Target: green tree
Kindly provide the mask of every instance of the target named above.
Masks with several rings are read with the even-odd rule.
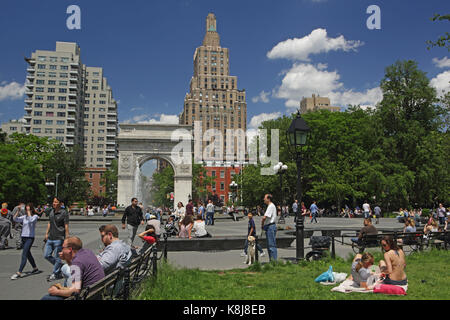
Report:
[[[117,159],[115,159],[111,161],[111,166],[105,172],[102,177],[101,184],[103,188],[104,192],[104,196],[110,204],[111,203],[117,203],[117,197],[118,175],[118,163]]]
[[[85,177],[83,153],[83,149],[78,146],[68,149],[60,143],[52,156],[43,163],[43,170],[47,181],[55,182],[55,189],[56,187],[56,181],[58,186],[58,196],[65,201],[66,205],[70,205],[74,202],[87,199],[90,197],[90,186]],[[58,173],[58,179],[56,177]]]
[[[36,205],[41,203],[45,200],[46,194],[46,190],[44,176],[38,165],[32,159],[24,159],[18,151],[15,145],[7,144],[0,144],[0,200],[8,202],[12,207],[22,201],[27,202],[31,202]]]
[[[446,47],[450,52],[450,33],[445,31],[445,35],[440,36],[436,41],[427,41],[425,42],[429,45],[427,48],[428,50],[435,46],[442,47]],[[429,20],[433,21],[442,21],[446,20],[450,22],[450,14],[444,15],[436,14]]]

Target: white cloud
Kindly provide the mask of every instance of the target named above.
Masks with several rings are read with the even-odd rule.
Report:
[[[273,113],[262,113],[258,115],[252,117],[250,121],[249,128],[257,129],[261,124],[263,122],[269,120],[275,119],[281,117],[281,112],[275,112]]]
[[[135,108],[131,108],[130,111],[132,112],[136,111],[140,111],[144,109],[141,107],[133,107]]]
[[[432,60],[435,65],[440,68],[449,68],[450,66],[450,59],[446,57],[445,57],[441,59],[436,58],[432,58],[434,59]]]
[[[270,92],[265,92],[264,90],[262,91],[261,91],[259,95],[255,97],[252,98],[252,102],[255,103],[261,102],[265,103],[269,103],[269,101],[270,101],[268,97],[270,94]]]
[[[438,96],[440,96],[450,91],[450,70],[446,71],[439,74],[434,78],[430,81],[430,85],[435,88],[436,88]]]
[[[170,115],[162,114],[158,115],[160,119],[154,118],[146,114],[141,114],[143,115],[137,115],[132,118],[125,121],[123,122],[125,123],[152,124],[177,124],[179,123],[179,119],[178,115]]]
[[[0,101],[9,99],[14,100],[20,99],[24,97],[23,96],[25,92],[25,86],[20,84],[16,82],[7,83],[6,81],[3,81],[0,86]]]
[[[335,38],[328,38],[326,29],[319,28],[314,30],[308,35],[301,38],[288,39],[279,43],[266,54],[269,59],[276,59],[283,58],[302,61],[310,61],[309,55],[333,51],[342,50],[346,52],[353,50],[363,45],[363,42],[356,40],[346,40],[342,35]]]
[[[351,89],[346,89],[340,80],[340,76],[337,71],[326,71],[327,64],[319,64],[315,66],[311,64],[295,63],[285,75],[280,86],[274,91],[274,96],[286,100],[285,105],[289,108],[299,108],[300,102],[303,97],[310,97],[314,94],[330,98],[332,105],[343,106],[350,104],[355,104],[374,105],[382,99],[382,93],[379,87],[368,89],[363,92],[358,92]]]

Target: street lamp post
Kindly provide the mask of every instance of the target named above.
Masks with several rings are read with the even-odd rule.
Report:
[[[233,204],[235,203],[236,199],[236,191],[238,186],[239,185],[234,182],[236,181],[232,181],[229,186],[232,191],[232,200]]]
[[[287,139],[289,144],[291,148],[292,153],[295,155],[297,168],[297,199],[300,204],[302,197],[301,182],[301,177],[302,153],[302,148],[306,145],[308,136],[310,129],[306,123],[304,119],[301,118],[300,111],[298,111],[296,117],[292,122],[287,132]],[[304,259],[304,216],[302,215],[297,217],[296,226],[296,256],[297,260]]]
[[[280,198],[281,214],[279,221],[280,224],[284,224],[285,222],[285,220],[283,214],[284,198],[282,184],[282,175],[286,173],[288,168],[287,165],[286,165],[281,162],[278,163],[278,164],[273,167],[274,171],[279,175],[280,185],[280,190],[281,194]]]
[[[58,178],[60,174],[61,173],[56,173],[56,185],[55,196],[57,199],[58,195]]]

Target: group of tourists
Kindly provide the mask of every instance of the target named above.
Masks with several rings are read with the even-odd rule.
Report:
[[[132,257],[138,255],[137,248],[119,239],[119,232],[117,227],[113,225],[104,225],[99,228],[100,237],[104,247],[102,251],[96,255],[90,250],[83,247],[82,240],[78,237],[69,235],[69,214],[62,206],[61,200],[55,197],[48,213],[48,221],[44,238],[45,245],[44,252],[44,257],[52,266],[52,272],[47,278],[48,283],[64,278],[64,284],[57,283],[48,288],[48,294],[44,296],[42,300],[59,300],[67,298],[102,279],[108,274],[118,268],[125,268],[130,261]],[[22,254],[18,271],[11,276],[11,280],[18,280],[24,276],[23,271],[28,261],[33,269],[26,275],[31,275],[43,272],[37,266],[31,251],[35,238],[35,231],[37,222],[41,216],[35,209],[31,203],[26,204],[20,203],[11,213],[7,208],[7,204],[2,206],[2,219],[10,222],[9,217],[16,223],[21,223],[21,232]],[[139,253],[143,252],[147,245],[151,245],[157,241],[156,228],[149,223],[146,230],[138,236],[144,241],[144,245]],[[134,224],[134,221],[129,214],[129,223]]]

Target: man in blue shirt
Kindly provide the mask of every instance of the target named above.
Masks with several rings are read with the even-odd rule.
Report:
[[[202,220],[206,220],[206,216],[205,209],[203,205],[202,201],[199,201],[198,206],[199,204],[198,213],[199,214],[201,214],[202,218]]]
[[[310,211],[312,216],[311,223],[315,220],[316,223],[318,223],[317,218],[318,207],[317,207],[315,199],[310,207]]]

